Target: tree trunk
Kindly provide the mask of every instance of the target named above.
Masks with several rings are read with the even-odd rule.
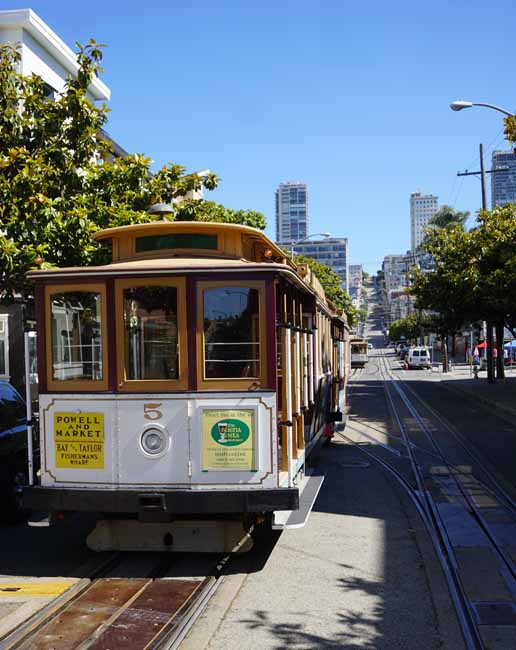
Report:
[[[496,342],[497,356],[496,360],[497,378],[500,379],[505,380],[504,355],[504,321],[496,323]]]
[[[488,383],[495,383],[496,381],[494,373],[493,356],[493,325],[492,321],[486,321],[487,329],[486,340],[487,346],[486,350],[487,362],[487,377]]]
[[[445,334],[442,339],[442,343],[443,365],[443,373],[447,373],[449,370],[448,353],[447,334]]]

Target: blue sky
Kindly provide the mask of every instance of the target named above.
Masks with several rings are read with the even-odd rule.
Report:
[[[222,177],[220,188],[207,196],[230,207],[256,209],[267,215],[269,235],[274,236],[274,191],[281,180],[303,180],[309,187],[310,232],[330,231],[334,236],[348,236],[351,263],[363,263],[369,272],[377,271],[384,255],[404,252],[410,245],[409,196],[412,191],[437,194],[441,202],[474,213],[480,205],[480,182],[473,177],[456,178],[457,171],[478,169],[478,143],[483,142],[489,157],[493,147],[504,148],[502,115],[488,109],[472,108],[456,114],[447,107],[454,98],[488,102],[516,111],[513,44],[516,6],[511,0],[499,0],[492,6],[478,0],[388,1],[353,2],[349,1],[262,0],[258,3],[225,0],[189,3],[154,0],[143,2],[45,0],[31,3],[5,0],[2,8],[32,7],[69,46],[92,37],[106,44],[103,79],[113,91],[108,131],[126,150],[146,153],[159,165],[169,162],[184,164],[189,170],[210,169]]]

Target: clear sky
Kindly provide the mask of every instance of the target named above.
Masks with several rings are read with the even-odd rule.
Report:
[[[415,190],[439,195],[439,201],[473,213],[480,205],[480,183],[475,177],[457,178],[456,171],[479,169],[478,144],[484,142],[488,159],[493,148],[504,148],[502,114],[478,107],[455,113],[447,107],[454,98],[491,103],[516,111],[514,76],[514,32],[516,5],[513,0],[501,0],[489,5],[483,0],[401,0],[360,2],[345,0],[263,0],[253,3],[242,0],[180,2],[169,0],[126,1],[4,0],[1,8],[32,8],[70,47],[91,37],[106,44],[103,79],[113,91],[108,131],[126,150],[148,154],[158,166],[167,162],[184,164],[190,171],[208,168],[221,175],[220,189],[205,195],[230,207],[260,210],[268,217],[268,234],[274,237],[274,191],[281,180],[300,180],[309,184],[309,232],[329,231],[335,236],[349,237],[350,263],[363,263],[369,272],[377,271],[385,254],[404,253],[410,246],[409,195]]]

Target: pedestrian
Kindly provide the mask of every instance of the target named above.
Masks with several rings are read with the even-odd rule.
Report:
[[[478,379],[478,373],[480,362],[480,356],[478,347],[475,346],[473,353],[473,374],[475,379]]]

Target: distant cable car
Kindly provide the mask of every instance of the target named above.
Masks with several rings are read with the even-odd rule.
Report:
[[[368,344],[367,339],[359,338],[355,338],[350,340],[351,355],[351,368],[363,368],[368,361]]]

